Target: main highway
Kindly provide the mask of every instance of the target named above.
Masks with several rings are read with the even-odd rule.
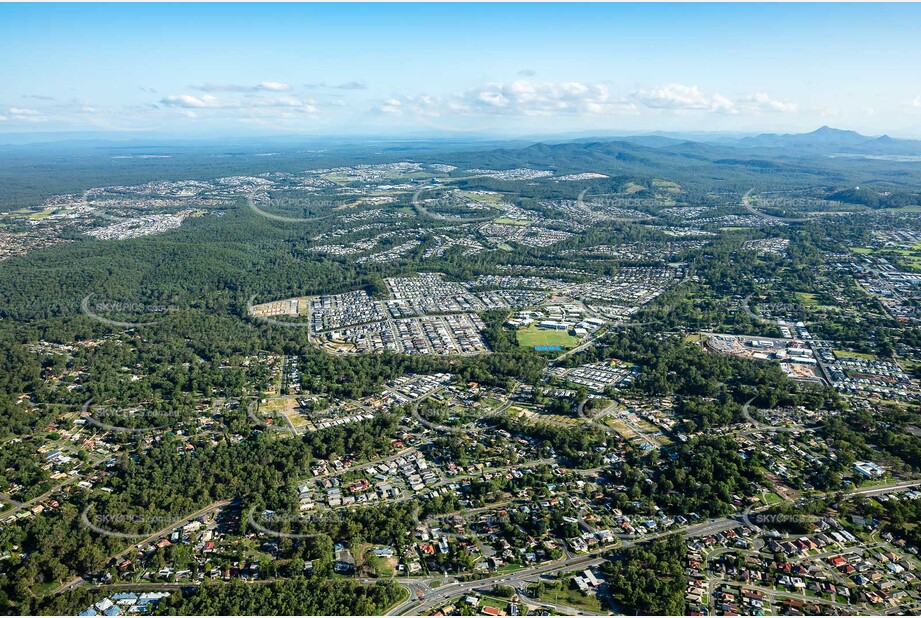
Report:
[[[509,573],[467,582],[451,581],[443,584],[444,578],[414,580],[402,578],[397,581],[410,591],[409,599],[391,609],[387,615],[419,615],[433,611],[451,600],[477,591],[488,592],[496,585],[509,586],[517,590],[520,597],[525,592],[528,584],[537,581],[541,576],[582,570],[604,563],[603,554],[609,551],[646,543],[653,540],[679,534],[691,537],[712,535],[746,523],[744,515],[737,514],[733,516],[712,519],[690,526],[647,535],[623,541],[615,547],[600,548],[587,553]],[[818,494],[814,497],[841,495],[845,497],[872,496],[921,486],[921,480],[911,480],[844,492],[831,492],[827,494]],[[767,505],[755,510],[765,510],[777,505]],[[556,606],[559,613],[567,613],[562,606]],[[578,613],[588,615],[587,611]]]
[[[539,576],[585,569],[599,565],[605,560],[601,555],[612,548],[602,548],[580,555],[520,570],[513,573],[498,575],[468,582],[452,582],[432,588],[431,583],[439,580],[417,580],[401,584],[410,589],[410,598],[405,602],[391,609],[387,615],[417,615],[431,611],[456,597],[467,595],[478,590],[488,591],[495,585],[509,586],[521,592],[525,590],[528,584],[538,580]],[[710,535],[738,526],[740,522],[732,518],[719,518],[700,523],[690,527],[650,535],[621,543],[618,547],[623,548],[680,533],[692,536]],[[422,598],[418,598],[417,591],[421,592]]]
[[[557,575],[599,566],[605,561],[604,554],[610,551],[643,544],[658,539],[680,534],[690,537],[708,536],[743,525],[755,526],[747,522],[747,515],[770,508],[777,505],[766,505],[743,514],[739,513],[730,516],[710,519],[690,526],[637,537],[618,536],[622,540],[618,545],[601,548],[579,555],[569,555],[561,559],[512,572],[464,582],[451,577],[422,577],[418,578],[400,577],[393,580],[409,592],[408,599],[391,608],[386,615],[419,615],[431,612],[453,599],[478,592],[487,593],[496,585],[508,586],[514,589],[522,601],[530,605],[545,607],[565,615],[593,615],[591,612],[529,598],[527,594],[528,585],[537,581],[543,576]],[[921,486],[921,480],[907,480],[843,492],[815,493],[812,498],[839,496],[843,498],[867,497]],[[203,508],[145,538],[140,545],[152,542],[179,526],[227,505],[230,501],[219,501]],[[196,582],[183,583],[122,583],[99,586],[104,589],[172,589],[198,586]],[[59,586],[52,594],[64,592],[87,582],[78,577]],[[134,544],[109,558],[122,558],[138,546]],[[359,582],[369,585],[382,580],[362,578]],[[251,583],[264,584],[275,580],[270,578]]]

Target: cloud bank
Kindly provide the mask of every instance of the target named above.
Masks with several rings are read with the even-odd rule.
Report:
[[[757,92],[732,99],[718,93],[706,94],[699,87],[673,83],[650,89],[641,89],[625,94],[615,94],[606,84],[574,82],[537,82],[526,80],[516,80],[508,83],[492,83],[474,87],[449,96],[416,95],[391,97],[377,107],[377,111],[386,114],[400,115],[409,113],[424,116],[467,115],[542,116],[565,115],[637,115],[645,112],[660,113],[692,113],[743,114],[756,115],[773,113],[792,114],[799,110],[795,103],[773,99],[767,93]]]

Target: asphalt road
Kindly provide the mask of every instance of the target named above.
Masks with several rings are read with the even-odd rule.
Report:
[[[515,588],[523,602],[552,609],[561,614],[570,615],[596,615],[591,612],[532,599],[525,595],[528,584],[538,581],[541,576],[565,573],[597,566],[604,562],[603,554],[609,551],[641,544],[677,534],[688,536],[707,536],[745,524],[744,517],[736,515],[705,521],[691,526],[633,538],[623,538],[619,546],[602,548],[580,555],[570,555],[557,561],[468,582],[460,582],[452,577],[397,578],[393,580],[409,591],[409,598],[391,609],[386,615],[417,615],[432,611],[451,600],[477,591],[487,593],[497,584]],[[135,550],[137,546],[153,542],[178,527],[229,504],[229,499],[211,504],[162,529],[116,554],[109,556],[109,560],[123,557]],[[847,498],[878,495],[893,491],[921,486],[921,480],[912,480],[843,492],[831,492],[827,494],[816,494],[816,497],[844,494]],[[184,583],[123,583],[100,586],[106,589],[138,588],[149,589],[173,589],[199,585],[194,582]],[[51,594],[57,594],[87,583],[81,578],[77,577],[59,586]],[[797,594],[784,592],[783,597],[800,598]],[[362,584],[371,584],[379,580],[361,579]],[[275,580],[267,579],[250,583],[269,583]],[[766,505],[757,510],[771,508]]]
[[[584,554],[504,574],[469,582],[456,582],[431,588],[426,581],[418,581],[405,585],[410,588],[410,599],[391,609],[388,615],[419,614],[433,610],[453,598],[479,590],[487,592],[495,585],[504,585],[523,589],[542,575],[588,568],[599,565],[605,560],[600,556],[613,548],[607,547]],[[730,518],[720,518],[689,527],[646,536],[621,543],[618,548],[628,547],[676,534],[683,533],[691,536],[713,534],[739,525],[740,521]],[[423,592],[424,598],[420,601],[416,594],[417,589]]]
[[[430,580],[401,581],[410,591],[410,598],[405,602],[391,609],[387,615],[416,615],[432,611],[454,598],[477,591],[488,592],[496,584],[511,586],[517,589],[526,589],[528,583],[535,581],[542,575],[583,569],[601,564],[605,560],[600,555],[613,549],[609,547],[549,563],[509,573],[469,582],[455,582],[431,588],[429,584]],[[636,545],[676,534],[688,536],[706,536],[732,528],[744,523],[741,516],[714,519],[691,526],[622,541],[615,549]],[[878,495],[895,490],[921,486],[921,480],[895,482],[881,486],[844,492],[849,497]],[[416,596],[419,590],[423,596],[421,600]],[[771,507],[763,506],[760,511]]]

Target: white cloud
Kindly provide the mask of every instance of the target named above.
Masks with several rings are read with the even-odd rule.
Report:
[[[263,81],[256,85],[248,85],[217,83],[209,83],[192,86],[193,89],[205,92],[239,92],[243,93],[254,92],[283,92],[291,90],[291,86],[285,83],[270,81]]]
[[[291,86],[285,83],[269,81],[264,81],[259,84],[258,89],[261,90],[273,92],[282,92],[291,90]]]
[[[717,93],[712,96],[711,101],[712,101],[710,111],[724,112],[731,113],[736,113],[737,111],[736,107],[731,100],[724,96]]]
[[[632,93],[631,97],[646,107],[653,109],[686,112],[692,111],[731,114],[757,115],[767,113],[796,113],[798,109],[797,105],[789,101],[774,100],[765,92],[746,95],[733,100],[719,93],[708,95],[695,86],[673,83],[649,90],[639,90]]]
[[[43,122],[47,120],[47,117],[41,111],[29,108],[9,107],[8,112],[12,120],[28,122]]]
[[[483,91],[475,94],[477,103],[481,103],[490,107],[504,108],[508,107],[511,101],[508,97],[500,92],[490,91]]]
[[[27,108],[9,107],[9,113],[13,115],[30,116],[38,116],[42,115],[40,111],[33,109]]]
[[[398,99],[392,98],[385,101],[378,109],[381,113],[392,115],[400,115],[403,111],[403,103]]]
[[[740,111],[744,113],[770,113],[774,112],[781,113],[796,113],[798,110],[798,106],[790,101],[780,101],[771,99],[767,93],[759,92],[739,99],[737,106]]]
[[[0,122],[6,121],[9,119],[6,116],[0,115]]]
[[[605,83],[559,82],[537,82],[526,80],[517,80],[507,83],[493,83],[475,87],[447,97],[434,97],[423,95],[412,97],[399,97],[402,108],[389,101],[379,110],[391,113],[403,108],[417,115],[436,116],[448,114],[540,116],[561,115],[635,115],[647,111],[683,113],[688,112],[715,113],[733,115],[756,115],[772,113],[797,113],[798,107],[793,102],[772,99],[767,93],[759,92],[733,99],[719,93],[707,94],[698,87],[674,83],[651,89],[637,90],[625,96],[612,93]]]
[[[199,97],[183,94],[181,95],[173,95],[167,96],[161,99],[160,103],[166,106],[172,107],[191,108],[197,108],[218,107],[218,102],[217,98],[211,95],[204,95]]]
[[[389,114],[408,114],[431,117],[447,115],[497,115],[520,116],[587,115],[603,116],[640,114],[644,112],[673,113],[713,113],[731,115],[756,115],[772,113],[795,113],[799,110],[793,102],[772,99],[767,93],[759,92],[732,99],[720,93],[706,94],[699,87],[673,83],[655,88],[637,90],[627,95],[612,93],[605,83],[561,82],[537,82],[529,80],[517,80],[506,83],[492,83],[470,88],[462,92],[443,97],[425,95],[396,97],[378,106],[377,111]]]
[[[296,108],[306,113],[316,113],[318,109],[313,101],[303,101],[296,97],[290,96],[286,97],[282,97],[278,99],[261,104],[254,105],[254,107],[279,107]]]
[[[506,83],[493,83],[475,87],[447,97],[435,97],[424,95],[394,99],[387,102],[380,109],[392,114],[395,108],[405,109],[414,115],[429,116],[439,116],[448,114],[469,115],[491,115],[546,116],[560,114],[631,114],[636,112],[636,105],[631,101],[611,95],[606,86],[598,84],[584,84],[580,82],[549,82],[541,83],[523,80],[518,80]]]
[[[278,104],[282,106],[294,107],[304,105],[297,97],[290,96],[278,98],[277,100]]]
[[[709,97],[699,90],[698,86],[688,86],[674,83],[649,90],[637,90],[630,96],[647,107],[658,109],[683,110],[714,110],[726,106],[727,100],[720,95]]]
[[[919,96],[914,99],[911,106],[918,108],[921,108],[921,96]]]
[[[314,101],[301,99],[290,95],[278,97],[267,97],[251,94],[235,100],[227,99],[221,99],[209,94],[198,96],[185,94],[167,96],[160,100],[160,104],[165,107],[179,109],[183,115],[189,118],[198,118],[200,113],[190,114],[189,111],[202,112],[220,112],[227,115],[239,114],[254,117],[294,118],[300,116],[317,114],[319,110]]]

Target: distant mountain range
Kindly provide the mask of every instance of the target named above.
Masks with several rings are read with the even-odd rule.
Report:
[[[768,133],[756,135],[699,132],[695,133],[661,132],[624,135],[612,134],[575,136],[554,138],[534,139],[546,143],[585,143],[617,141],[652,148],[674,148],[680,144],[694,144],[711,146],[714,150],[728,147],[745,150],[750,154],[790,156],[842,155],[861,156],[921,156],[921,140],[898,139],[887,136],[868,136],[852,131],[825,126],[808,133],[790,133],[786,134]]]
[[[700,191],[709,191],[715,186],[742,191],[749,189],[770,190],[782,182],[788,188],[824,186],[834,191],[867,184],[869,178],[878,178],[876,192],[888,192],[901,201],[907,186],[921,182],[921,141],[866,136],[855,132],[824,127],[804,134],[765,134],[754,136],[723,136],[717,141],[690,140],[658,134],[560,141],[550,140],[520,147],[509,144],[500,148],[458,152],[449,156],[430,154],[432,162],[451,162],[461,169],[485,168],[491,169],[530,168],[551,170],[557,175],[591,171],[619,177],[664,177]],[[882,197],[854,195],[853,203],[878,202]],[[595,183],[601,187],[607,181],[601,180]]]
[[[647,147],[674,149],[680,144],[712,147],[708,152],[712,154],[718,149],[728,147],[741,149],[757,154],[790,156],[843,155],[874,156],[921,156],[921,140],[896,139],[886,135],[876,137],[866,136],[854,131],[844,130],[824,126],[810,133],[792,134],[765,133],[756,136],[730,137],[722,135],[710,137],[703,135],[685,139],[664,134],[637,135],[612,138],[621,141]],[[579,141],[598,141],[584,139]]]
[[[810,133],[800,133],[747,135],[736,133],[680,132],[653,132],[642,134],[619,135],[615,133],[521,137],[515,138],[484,135],[416,137],[292,135],[222,137],[186,136],[169,138],[161,134],[88,132],[17,133],[0,134],[0,145],[46,147],[60,149],[147,148],[186,149],[218,148],[232,146],[243,150],[262,147],[289,148],[300,146],[342,148],[373,145],[391,151],[399,147],[409,150],[437,149],[478,150],[492,147],[505,148],[523,147],[536,142],[543,144],[584,144],[609,143],[630,144],[645,148],[670,151],[690,157],[698,156],[709,159],[734,158],[744,155],[792,157],[840,156],[863,157],[921,157],[921,140],[898,139],[885,135],[876,137],[863,135],[857,132],[824,126]]]
[[[896,139],[885,135],[878,137],[869,137],[853,131],[835,129],[824,125],[815,131],[801,134],[763,134],[753,137],[747,137],[731,142],[722,143],[752,150],[767,150],[784,151],[794,155],[798,152],[805,155],[826,154],[879,155],[906,156],[921,155],[921,141]]]
[[[685,157],[712,160],[746,157],[791,158],[841,157],[884,158],[921,157],[921,140],[896,139],[886,135],[876,137],[863,135],[857,132],[824,126],[808,133],[741,135],[710,133],[689,134],[656,132],[648,134],[589,136],[572,139],[540,139],[541,144],[579,144],[585,146],[592,146],[599,143],[616,144],[629,150],[628,145],[681,155]]]

